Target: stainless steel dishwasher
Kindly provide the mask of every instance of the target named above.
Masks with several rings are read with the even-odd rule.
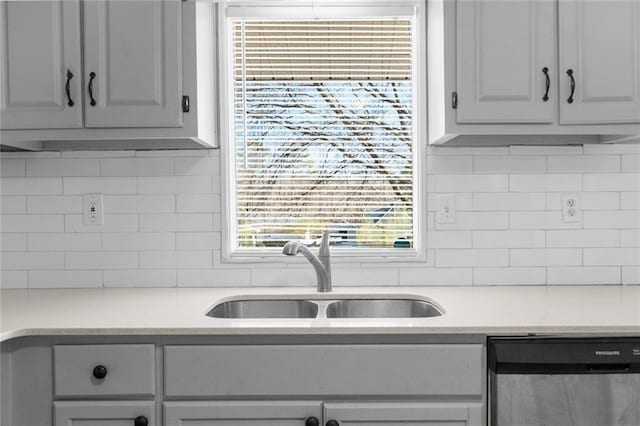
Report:
[[[489,426],[640,426],[640,336],[625,338],[491,338],[488,343],[489,381]]]

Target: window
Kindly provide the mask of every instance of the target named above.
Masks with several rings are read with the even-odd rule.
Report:
[[[318,17],[318,7],[308,17],[304,8],[263,8],[227,7],[229,110],[227,119],[230,143],[228,158],[230,251],[257,252],[284,245],[287,240],[300,239],[312,246],[318,243],[322,230],[329,229],[332,245],[361,253],[384,250],[414,253],[419,241],[417,218],[417,182],[415,20],[414,7],[348,7],[349,13],[336,12],[335,7]]]

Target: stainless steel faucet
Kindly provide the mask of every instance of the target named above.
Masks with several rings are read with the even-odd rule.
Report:
[[[330,259],[329,238],[329,231],[325,230],[323,233],[318,255],[317,257],[305,246],[299,241],[290,241],[285,244],[283,248],[283,254],[290,256],[294,256],[301,253],[307,258],[314,268],[317,276],[317,292],[332,292],[331,271]]]

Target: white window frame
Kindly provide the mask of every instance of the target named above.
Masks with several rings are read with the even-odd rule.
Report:
[[[232,122],[234,118],[232,26],[228,23],[233,17],[264,18],[326,18],[373,17],[398,15],[398,10],[412,10],[414,18],[413,33],[414,33],[412,81],[414,153],[413,164],[413,217],[414,239],[412,249],[384,248],[352,248],[332,247],[332,259],[336,262],[425,262],[427,258],[426,240],[427,220],[426,152],[427,136],[427,83],[426,72],[427,66],[426,11],[426,0],[350,0],[346,6],[344,1],[328,0],[294,1],[272,0],[232,0],[218,3],[218,36],[220,112],[221,190],[222,203],[221,222],[222,227],[221,254],[223,263],[280,262],[289,263],[296,260],[283,256],[279,248],[236,248],[232,243],[236,235],[235,170],[235,142]]]

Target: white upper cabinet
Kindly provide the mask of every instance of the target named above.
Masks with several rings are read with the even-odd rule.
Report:
[[[0,96],[1,128],[6,129],[71,128],[82,126],[82,104],[79,100],[81,91],[80,20],[80,0],[46,0],[44,1],[0,1]]]
[[[167,127],[182,126],[182,111],[181,4],[176,1],[138,1],[103,0],[84,2],[84,56],[86,91],[85,102],[85,126],[90,127]]]
[[[559,30],[561,78],[562,76],[560,120],[561,124],[636,123],[640,123],[640,0],[559,0]]]
[[[462,123],[552,123],[554,119],[554,97],[551,91],[551,84],[555,84],[557,72],[556,62],[555,23],[556,10],[553,2],[533,0],[518,1],[508,0],[459,1],[457,11],[457,69],[458,91],[457,122]]]

